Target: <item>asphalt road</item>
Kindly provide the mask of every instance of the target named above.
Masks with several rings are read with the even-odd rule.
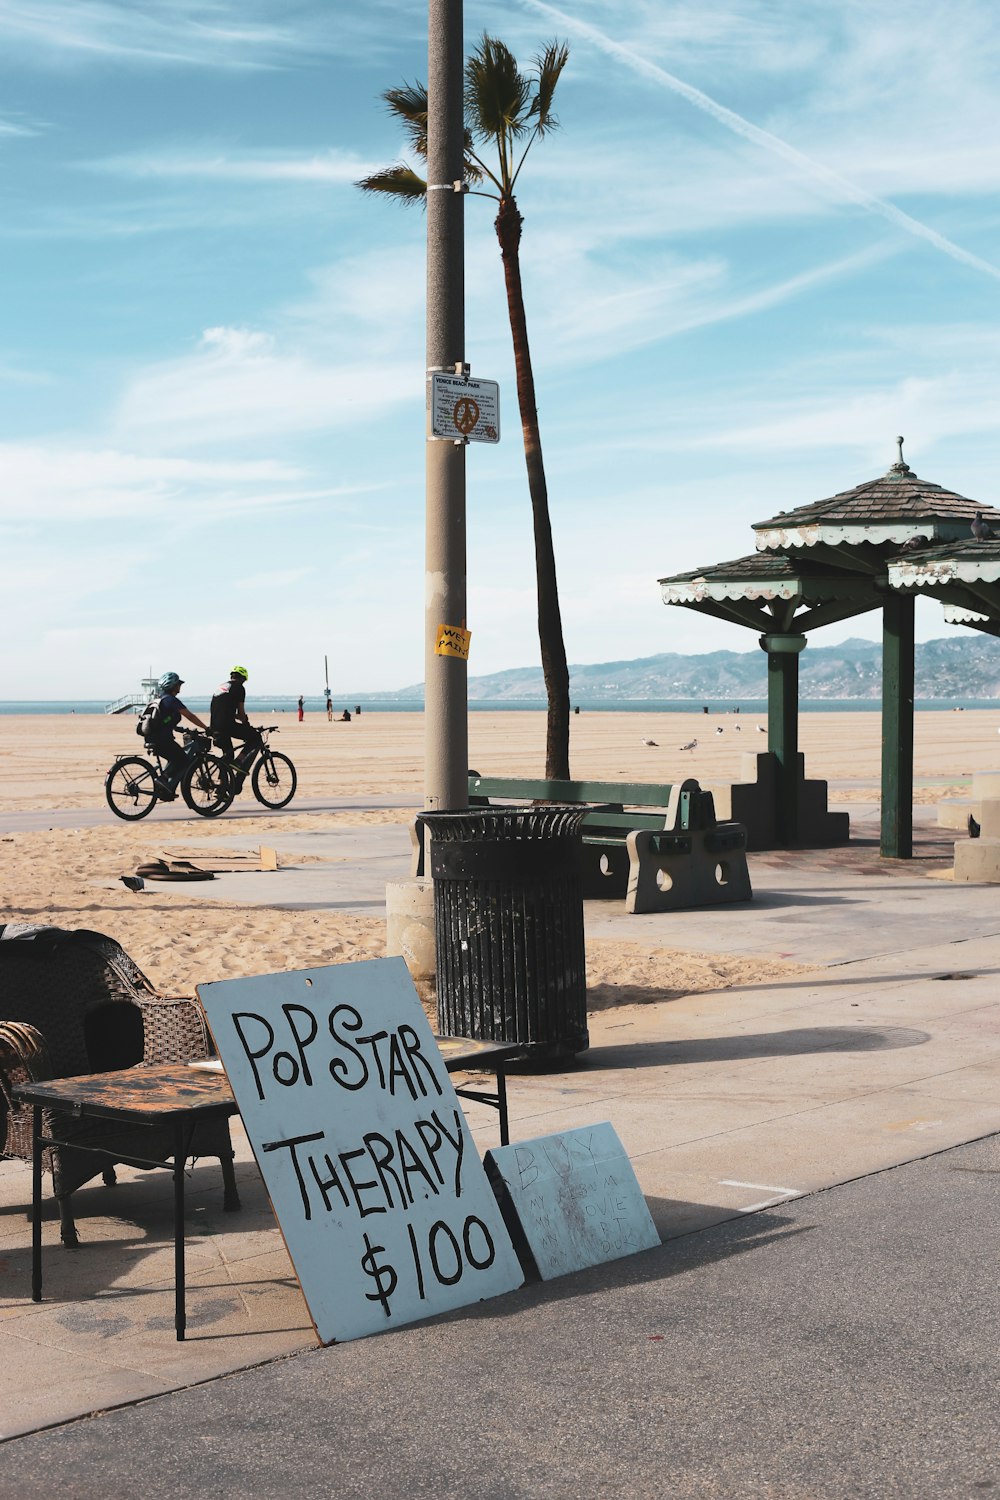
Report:
[[[996,1273],[996,1230],[1000,1197],[1000,1135],[710,1229],[593,1271],[521,1291],[421,1326],[310,1353],[7,1443],[0,1450],[0,1495],[26,1500],[183,1500],[196,1496],[389,1500],[404,1496],[490,1500],[677,1497],[681,1500],[840,1500],[982,1496],[1000,1486],[998,1451],[1000,1312]]]

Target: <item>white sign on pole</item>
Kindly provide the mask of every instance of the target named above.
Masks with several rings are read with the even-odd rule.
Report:
[[[516,1214],[542,1279],[549,1279],[660,1245],[661,1241],[625,1150],[610,1122],[520,1142],[487,1152],[486,1169],[505,1206]]]
[[[431,433],[435,437],[458,441],[465,439],[471,442],[498,442],[500,434],[499,383],[453,374],[433,373],[432,378],[431,401]]]
[[[510,1291],[523,1283],[523,1274],[437,1045],[402,958],[393,958],[204,984],[198,991],[319,1337],[323,1343],[353,1339]]]

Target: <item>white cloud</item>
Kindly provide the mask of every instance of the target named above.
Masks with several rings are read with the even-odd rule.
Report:
[[[610,264],[604,257],[549,256],[542,245],[542,268],[536,275],[545,292],[530,325],[545,353],[546,362],[593,363],[706,326],[754,316],[813,291],[834,280],[852,276],[894,253],[893,246],[879,245],[762,286],[740,288],[738,269],[717,258],[703,261],[668,261],[658,268],[655,257],[647,257],[640,266],[620,258]]]
[[[36,135],[40,132],[36,126],[30,125],[21,120],[16,120],[9,117],[0,117],[0,137],[28,137]]]
[[[265,23],[237,22],[238,10],[219,3],[207,10],[202,0],[147,0],[141,5],[111,0],[76,0],[69,6],[62,0],[4,0],[0,7],[0,34],[9,48],[29,45],[36,53],[42,48],[57,54],[237,68],[267,65],[270,58],[299,51],[301,44],[292,29]]]
[[[678,95],[729,131],[776,157],[840,201],[856,205],[885,219],[899,229],[929,244],[950,258],[1000,281],[1000,268],[960,246],[934,229],[770,132],[761,128],[707,94],[609,36],[598,28],[576,19],[541,0],[522,0],[525,4],[555,20],[631,70],[667,91]]]
[[[357,487],[334,488],[314,486],[301,468],[275,461],[244,462],[224,459],[205,461],[143,455],[114,449],[92,450],[48,445],[44,447],[0,443],[0,521],[22,526],[55,519],[71,522],[90,522],[142,515],[147,520],[168,514],[179,523],[189,510],[201,525],[234,511],[299,505],[338,495],[357,493]]]
[[[375,418],[384,421],[397,406],[422,399],[423,370],[396,360],[324,362],[297,352],[283,354],[267,336],[251,330],[214,328],[207,331],[197,351],[190,356],[150,367],[131,382],[119,404],[115,419],[116,430],[133,441],[175,449],[203,444],[356,427]]]
[[[112,175],[138,179],[177,179],[188,182],[203,180],[237,183],[286,182],[303,182],[350,185],[376,169],[377,165],[351,152],[331,148],[306,155],[292,153],[223,151],[211,153],[193,148],[179,151],[152,150],[101,158],[84,164],[88,169]]]
[[[0,381],[15,385],[33,386],[50,384],[52,377],[46,373],[29,369],[15,363],[0,362]]]
[[[0,0],[0,36],[8,51],[24,50],[36,67],[45,60],[81,64],[103,60],[142,65],[166,65],[240,70],[279,67],[329,54],[343,56],[385,51],[388,37],[398,40],[412,26],[415,43],[419,36],[418,11],[409,19],[398,0],[371,0],[362,8],[337,5],[275,7],[271,0],[151,0],[34,0]]]
[[[971,383],[955,371],[936,377],[906,377],[854,393],[842,391],[808,393],[797,398],[785,392],[766,403],[743,402],[743,421],[728,426],[716,420],[696,432],[672,432],[671,445],[681,450],[709,449],[762,454],[802,452],[819,449],[853,451],[878,474],[888,468],[887,452],[891,433],[907,434],[909,459],[947,439],[976,434],[992,439],[995,432],[1000,385],[995,378],[983,386]]]
[[[244,576],[234,581],[233,587],[242,591],[261,592],[286,588],[301,581],[315,571],[312,567],[304,567],[263,572]]]
[[[200,342],[200,348],[217,350],[222,356],[232,359],[240,359],[269,353],[273,347],[274,341],[271,335],[263,332],[242,328],[229,327],[220,325],[203,330]]]

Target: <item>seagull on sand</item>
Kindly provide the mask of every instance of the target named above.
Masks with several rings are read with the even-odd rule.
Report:
[[[653,747],[657,747],[658,742],[648,738],[643,738],[642,743],[646,746]]]
[[[698,746],[698,740],[695,738],[678,748],[682,751],[692,751]]]
[[[721,735],[725,732],[723,726],[718,726],[715,731],[717,736]]]
[[[993,536],[992,530],[988,523],[984,521],[981,510],[977,510],[970,527],[973,537],[978,541],[983,541],[989,539]]]
[[[766,733],[766,730],[764,726],[760,724],[758,724],[755,726],[758,733]]]

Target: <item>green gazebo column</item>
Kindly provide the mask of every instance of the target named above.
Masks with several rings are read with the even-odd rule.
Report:
[[[759,644],[767,653],[768,681],[768,749],[775,757],[777,764],[776,813],[777,835],[783,845],[789,846],[797,843],[799,785],[798,762],[798,698],[799,656],[808,642],[803,634],[774,634],[761,635]]]
[[[892,594],[883,603],[882,763],[881,856],[889,858],[912,858],[913,793],[914,599],[912,595]]]

